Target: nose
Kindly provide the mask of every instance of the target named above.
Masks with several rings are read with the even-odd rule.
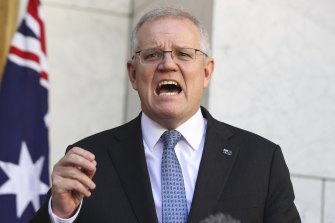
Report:
[[[158,66],[158,69],[163,70],[167,70],[176,69],[176,64],[173,58],[173,51],[163,51],[163,57],[161,61]]]
[[[173,59],[173,51],[171,50],[169,51],[163,51],[163,59],[165,59],[167,53],[168,54],[169,53],[171,58]]]

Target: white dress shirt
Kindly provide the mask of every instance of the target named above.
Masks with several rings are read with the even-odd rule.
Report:
[[[207,120],[203,118],[200,108],[196,114],[176,129],[178,131],[184,136],[182,138],[175,147],[175,151],[180,164],[183,175],[186,195],[188,210],[190,210],[200,163],[203,151],[207,124]],[[161,186],[161,162],[163,151],[163,144],[160,139],[161,135],[167,130],[152,120],[142,112],[141,120],[141,124],[145,154],[148,169],[157,216],[159,222],[162,222],[162,209]],[[52,213],[50,198],[49,205],[49,214],[53,223],[72,223],[79,213],[80,209],[79,207],[76,214],[69,219],[61,219]]]
[[[203,151],[207,122],[203,117],[199,108],[197,113],[175,130],[179,131],[184,137],[175,145],[175,151],[180,164],[183,175],[186,195],[188,210],[190,211],[195,185],[197,178],[199,166]],[[162,208],[161,185],[161,163],[163,151],[163,144],[160,138],[161,136],[166,130],[148,117],[143,113],[141,122],[144,146],[146,159],[156,210],[158,221],[162,223]]]

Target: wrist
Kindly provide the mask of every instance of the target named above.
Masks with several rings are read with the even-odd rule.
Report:
[[[57,202],[54,201],[51,196],[51,200],[50,204],[51,208],[53,214],[60,218],[64,219],[68,219],[74,216],[76,213],[78,209],[81,205],[81,202],[78,203],[78,205],[69,206],[65,207],[61,205],[58,205]]]

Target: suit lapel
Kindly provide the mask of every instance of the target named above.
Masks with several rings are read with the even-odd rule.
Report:
[[[202,109],[203,114],[207,121],[206,137],[202,159],[200,165],[191,208],[188,219],[189,223],[197,223],[214,211],[222,191],[231,171],[233,165],[237,156],[239,148],[232,138],[233,134],[223,125],[211,117],[209,113],[204,109]],[[145,223],[149,222],[158,223],[151,187],[145,156],[141,131],[140,116],[130,123],[121,127],[114,135],[116,139],[109,149],[109,153],[129,201],[137,218],[139,223]],[[226,149],[228,153],[222,151]]]
[[[239,149],[236,143],[231,140],[233,134],[224,126],[220,123],[212,118],[208,112],[204,109],[202,109],[204,117],[207,118],[207,125],[206,136],[203,155],[200,165],[192,203],[188,219],[188,223],[198,222],[209,215],[209,214],[214,212],[216,206],[222,192],[225,184],[230,174],[233,165],[237,156]]]
[[[141,131],[140,116],[139,117],[119,130],[115,136],[117,143],[112,145],[109,149],[110,156],[118,174],[126,194],[137,218],[139,223],[158,222],[156,214],[154,202],[145,156]]]

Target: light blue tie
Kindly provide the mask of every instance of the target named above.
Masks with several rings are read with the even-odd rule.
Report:
[[[161,167],[162,205],[162,223],[186,223],[188,214],[187,203],[186,197],[183,177],[180,165],[175,152],[174,148],[182,136],[178,131],[175,130],[171,131],[166,131],[161,137],[163,144],[163,151]]]

